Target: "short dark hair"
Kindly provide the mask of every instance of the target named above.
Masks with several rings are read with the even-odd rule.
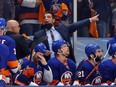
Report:
[[[53,13],[50,11],[46,11],[44,15],[47,14],[51,14],[53,19],[55,19],[55,17],[54,13]]]

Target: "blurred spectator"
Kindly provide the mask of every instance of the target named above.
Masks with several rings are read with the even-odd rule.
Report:
[[[111,19],[111,11],[110,2],[107,0],[92,0],[93,2],[93,8],[97,13],[98,15],[99,13],[99,21],[97,23],[98,31],[98,35],[101,39],[102,38],[108,37],[109,29],[109,23]]]
[[[70,4],[70,2],[71,4],[73,0],[48,0],[50,1],[43,0],[44,5],[46,9],[46,11],[50,11],[50,9],[54,4],[58,4],[65,3],[71,10]]]
[[[30,53],[30,49],[26,42],[25,38],[21,35],[19,34],[20,26],[19,28],[19,23],[15,20],[9,20],[7,23],[7,27],[5,27],[9,30],[6,32],[6,36],[7,35],[15,40],[16,44],[16,57],[19,59],[24,57],[28,57]]]
[[[53,24],[57,25],[61,22],[65,24],[69,24],[70,23],[72,19],[70,19],[72,8],[72,6],[71,6],[73,2],[71,1],[73,0],[48,0],[50,1],[43,0],[45,7],[47,11],[50,11],[55,14],[56,18],[55,16],[55,23]]]
[[[41,24],[40,20],[43,19],[42,15],[43,17],[42,11],[44,11],[45,10],[43,5],[42,0],[30,0],[32,1],[28,0],[18,0],[20,5],[20,13],[19,17],[21,28],[20,32],[21,34],[25,33],[27,36],[31,36],[32,35],[39,30],[40,30]],[[41,9],[41,13],[40,11]],[[38,20],[39,18],[39,22]]]
[[[14,0],[0,0],[0,17],[2,17],[6,19],[7,20],[16,18],[15,17],[15,9]]]
[[[90,9],[88,0],[77,0],[77,18],[78,22],[80,20],[82,20],[86,18],[90,18],[91,16],[91,9]],[[81,37],[85,36],[88,37],[89,36],[89,32],[88,28],[89,30],[89,25],[85,26],[83,26],[77,33],[78,36]]]
[[[112,8],[113,6],[112,15],[113,13],[112,21],[112,25],[114,29],[114,34],[116,37],[116,3],[113,3],[113,4]]]
[[[15,21],[16,19],[19,23],[19,19],[20,9],[20,3],[19,5],[18,0],[14,0],[15,6]]]

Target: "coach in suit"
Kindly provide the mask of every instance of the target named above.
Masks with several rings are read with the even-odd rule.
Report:
[[[34,41],[37,41],[42,42],[46,45],[47,49],[51,51],[51,55],[48,57],[46,57],[46,61],[47,60],[50,58],[54,57],[54,54],[52,50],[52,42],[58,40],[65,40],[69,46],[71,54],[70,52],[70,54],[69,58],[71,58],[74,62],[75,60],[75,56],[74,58],[73,50],[70,40],[70,35],[74,32],[81,27],[86,25],[93,21],[97,21],[98,19],[98,15],[92,18],[90,18],[80,21],[67,25],[67,26],[61,23],[62,24],[60,24],[56,27],[55,28],[53,24],[55,20],[55,18],[54,14],[53,14],[50,12],[46,12],[44,15],[45,27],[41,30],[35,33],[34,36]],[[47,37],[46,39],[44,38]]]

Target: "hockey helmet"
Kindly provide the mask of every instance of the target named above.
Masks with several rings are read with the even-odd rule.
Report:
[[[40,42],[42,43],[40,43],[36,46],[35,47],[34,51],[35,49],[35,52],[40,52],[44,54],[46,53],[47,49],[44,43]]]
[[[111,43],[109,51],[109,55],[112,56],[115,54],[116,50],[116,43],[112,44]]]
[[[98,44],[90,44],[85,47],[85,52],[88,57],[93,53],[96,54],[96,50],[98,49],[102,49],[101,48]]]
[[[6,26],[6,20],[4,18],[0,18],[0,29],[4,29]]]
[[[60,47],[64,44],[68,44],[63,40],[56,40],[58,41],[54,41],[52,44],[52,50],[56,53],[59,51],[57,50],[62,48]]]
[[[111,38],[110,38],[107,43],[107,50],[109,46],[110,45],[116,43],[116,36]]]

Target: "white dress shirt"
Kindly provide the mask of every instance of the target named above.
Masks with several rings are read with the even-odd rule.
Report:
[[[54,35],[54,39],[55,41],[58,40],[63,40],[63,39],[59,32],[56,30],[55,29],[53,26],[52,28],[49,30],[46,29],[46,32],[48,39],[49,46],[51,53],[52,51],[51,58],[55,57],[54,53],[52,49],[52,42],[53,44],[52,38],[50,32],[50,31],[51,30]]]

